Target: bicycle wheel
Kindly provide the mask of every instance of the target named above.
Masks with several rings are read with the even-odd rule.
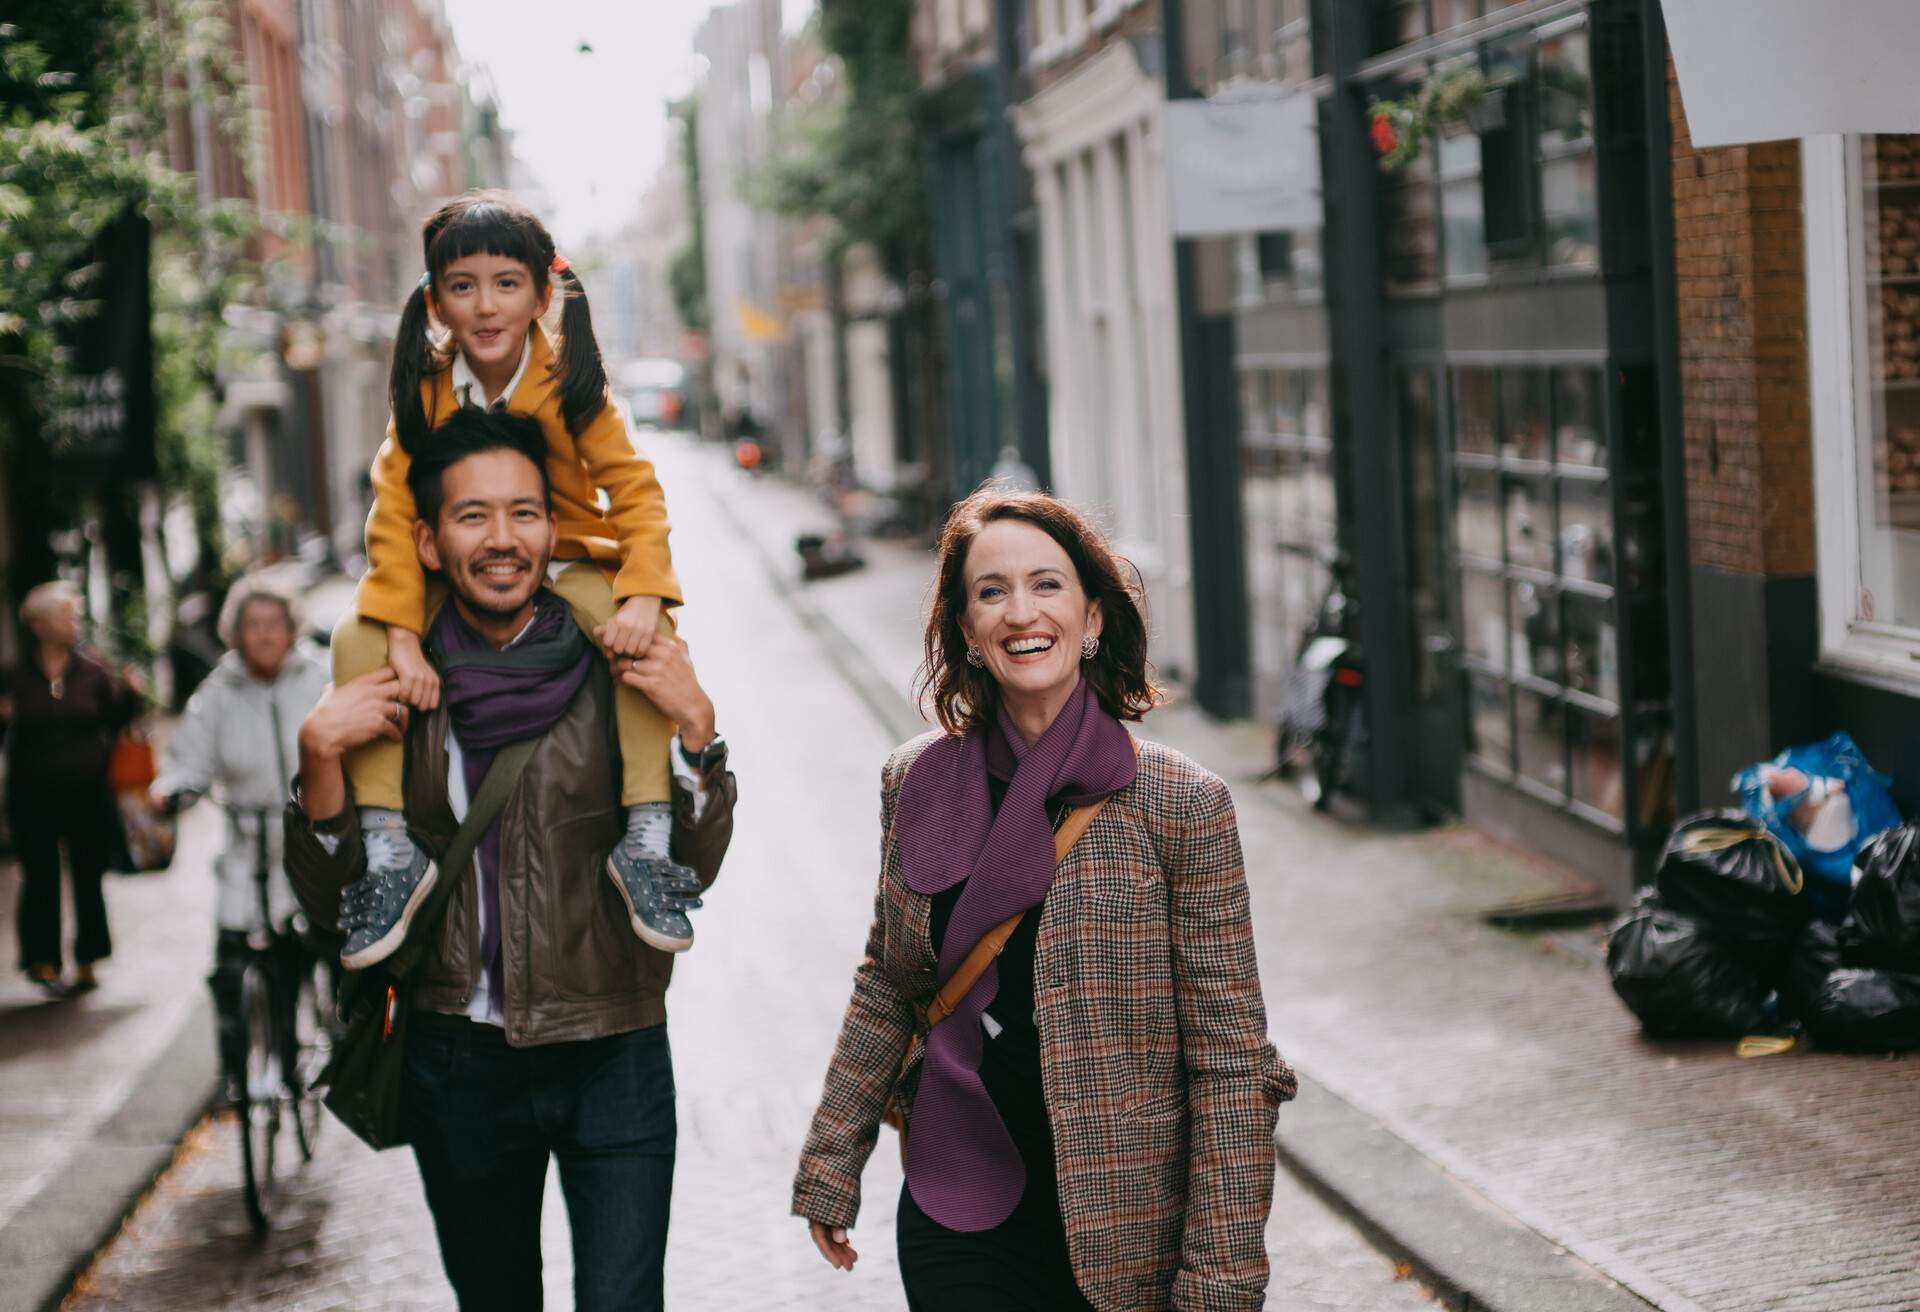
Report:
[[[298,972],[292,1017],[291,1050],[287,1065],[293,1074],[291,1089],[294,1129],[302,1161],[311,1161],[324,1116],[317,1083],[331,1056],[335,1028],[332,977],[327,962],[310,959],[303,962]]]
[[[280,1129],[283,1086],[281,1053],[276,1042],[270,982],[263,964],[257,960],[247,966],[242,979],[242,1011],[247,1033],[245,1076],[237,1109],[241,1139],[245,1204],[255,1236],[263,1236],[270,1227],[277,1200],[276,1145]]]

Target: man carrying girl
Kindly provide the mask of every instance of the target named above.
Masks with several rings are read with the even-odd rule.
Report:
[[[638,658],[674,626],[664,612],[682,601],[670,558],[664,497],[650,463],[635,452],[624,421],[607,399],[607,383],[582,285],[537,217],[501,193],[463,195],[432,214],[422,229],[425,269],[403,312],[393,353],[390,431],[373,465],[374,506],[367,527],[369,569],[333,638],[335,684],[389,665],[399,677],[402,701],[421,712],[433,711],[441,699],[440,679],[422,651],[422,637],[447,594],[444,585],[427,579],[415,553],[415,505],[406,480],[410,464],[463,405],[536,418],[546,439],[546,473],[553,492],[557,538],[549,585],[610,658]],[[692,946],[690,872],[669,857],[672,723],[640,691],[622,686],[616,696],[626,833],[605,866],[638,938],[665,952]],[[437,876],[433,862],[415,845],[402,816],[402,753],[398,742],[376,741],[355,749],[344,762],[367,841],[368,875],[347,902],[343,964],[357,970],[382,960],[398,946]],[[541,326],[558,283],[563,300],[557,346]],[[515,564],[501,560],[481,582],[509,585]]]

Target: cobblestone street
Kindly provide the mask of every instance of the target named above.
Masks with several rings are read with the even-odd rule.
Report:
[[[682,627],[717,704],[742,788],[739,828],[723,877],[698,920],[699,942],[676,966],[670,1022],[679,1092],[680,1142],[668,1265],[668,1306],[688,1309],[901,1308],[890,1224],[901,1177],[890,1136],[882,1140],[866,1175],[867,1203],[854,1236],[861,1262],[851,1276],[827,1268],[787,1209],[792,1169],[843,1008],[870,914],[877,836],[877,781],[891,737],[827,657],[818,638],[781,599],[756,551],[738,540],[693,454],[668,441],[655,453],[676,514],[675,554],[690,598]],[[187,1140],[178,1159],[64,1304],[72,1312],[161,1312],[165,1309],[428,1309],[450,1305],[411,1155],[368,1152],[336,1125],[329,1125],[314,1163],[288,1180],[281,1224],[262,1246],[251,1242],[240,1198],[238,1147],[231,1125],[207,1121]],[[1275,1273],[1271,1306],[1305,1312],[1414,1312],[1434,1305],[1346,1223],[1283,1174],[1268,1235]],[[565,1211],[551,1176],[544,1248],[550,1307],[571,1305]]]

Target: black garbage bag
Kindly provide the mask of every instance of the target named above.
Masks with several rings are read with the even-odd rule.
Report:
[[[1881,970],[1844,968],[1832,972],[1806,1012],[1807,1027],[1818,1046],[1838,1049],[1884,1051],[1920,1047],[1920,975]]]
[[[1607,961],[1613,988],[1651,1036],[1677,1038],[1738,1037],[1779,1027],[1771,988],[1744,965],[1737,954],[1700,923],[1665,906],[1657,895],[1646,894],[1614,929],[1608,942]]]
[[[1857,864],[1858,874],[1847,915],[1839,927],[1839,942],[1843,961],[1848,967],[1878,968],[1920,975],[1920,827],[1906,825],[1878,834],[1860,852]]]
[[[1829,976],[1842,965],[1836,927],[1824,921],[1814,920],[1806,926],[1794,944],[1786,981],[1781,990],[1783,1001],[1791,1014],[1804,1019],[1826,984]]]
[[[1763,825],[1738,810],[1699,812],[1680,821],[1672,831],[1657,868],[1656,887],[1666,908],[1710,927],[1715,938],[1734,951],[1747,967],[1773,986],[1783,982],[1794,942],[1814,913],[1810,900],[1804,896],[1804,877],[1794,859]]]

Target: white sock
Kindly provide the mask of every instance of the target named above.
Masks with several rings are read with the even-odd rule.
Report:
[[[672,824],[671,805],[665,802],[636,804],[628,808],[627,829],[624,841],[629,851],[635,851],[661,859],[669,859]]]
[[[368,870],[402,868],[412,865],[415,847],[407,830],[403,812],[397,809],[362,805],[358,811]]]

